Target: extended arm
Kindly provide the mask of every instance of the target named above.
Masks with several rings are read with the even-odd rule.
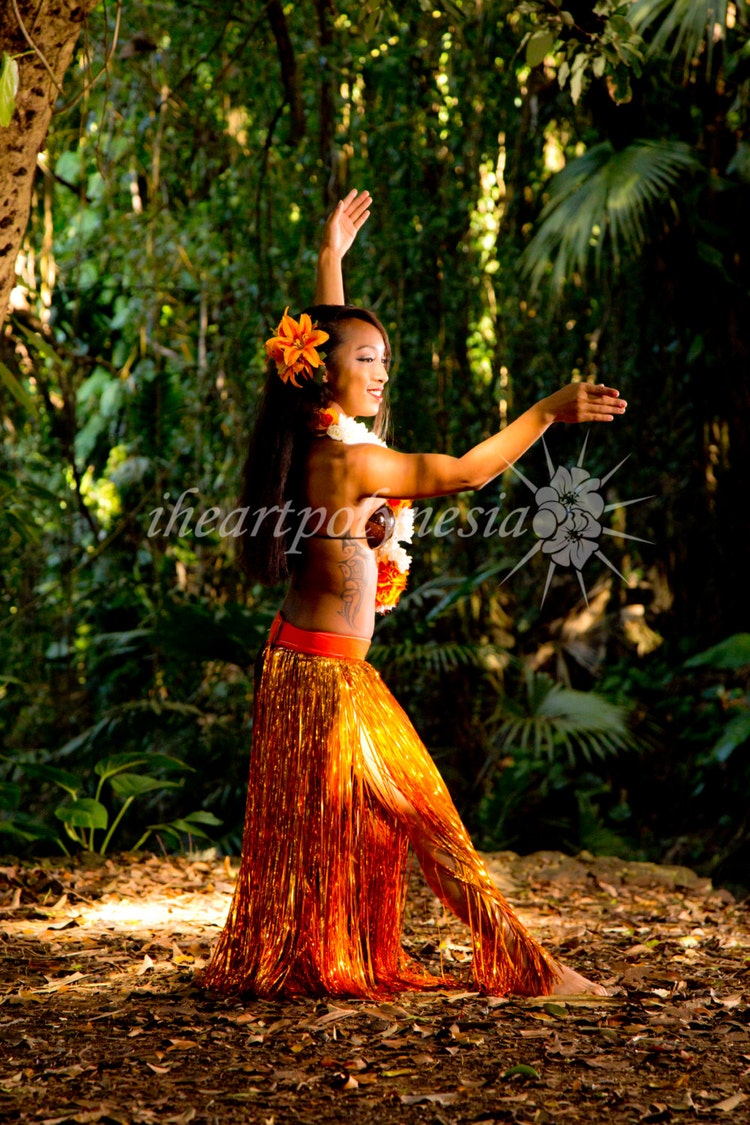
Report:
[[[354,241],[359,231],[370,216],[371,197],[367,191],[359,192],[354,188],[337,206],[326,221],[318,259],[315,304],[345,304],[342,268],[342,260]]]
[[[610,421],[624,412],[627,404],[620,398],[617,390],[600,385],[577,383],[565,387],[537,403],[504,429],[471,449],[461,457],[433,454],[403,454],[371,445],[352,446],[350,472],[357,483],[360,496],[381,495],[393,498],[424,498],[480,488],[511,465],[555,422],[591,422]]]

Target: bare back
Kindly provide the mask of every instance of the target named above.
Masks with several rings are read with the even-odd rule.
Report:
[[[371,496],[361,498],[347,468],[349,446],[324,437],[313,442],[306,469],[307,491],[305,503],[320,516],[310,520],[309,529],[299,541],[299,554],[288,557],[293,577],[281,611],[285,619],[300,628],[369,638],[373,633],[375,598],[377,583],[377,560],[365,537],[365,526],[369,517],[383,502],[383,497]]]

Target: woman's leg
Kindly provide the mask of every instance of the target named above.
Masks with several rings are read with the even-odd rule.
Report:
[[[452,874],[453,860],[445,851],[435,856],[431,851],[420,826],[416,825],[410,836],[410,841],[429,885],[444,904],[475,932],[477,913],[483,920],[480,926],[485,947],[489,944],[490,949],[484,951],[484,960],[491,964],[499,957],[506,957],[518,970],[520,986],[517,990],[525,992],[534,978],[533,964],[536,954],[529,958],[528,934],[508,904],[497,891],[490,895],[480,893],[478,907],[470,887]],[[555,979],[545,993],[560,995],[587,993],[606,995],[606,990],[575,971],[546,956],[554,969]],[[532,988],[531,995],[537,990]]]
[[[470,838],[436,767],[405,714],[378,678],[373,700],[387,713],[387,722],[382,712],[378,722],[369,721],[361,725],[361,746],[366,783],[377,800],[404,828],[429,885],[442,902],[471,928],[474,949],[473,974],[477,984],[484,992],[500,994],[515,992],[528,995],[591,992],[603,994],[605,990],[556,962],[528,932],[494,884]]]

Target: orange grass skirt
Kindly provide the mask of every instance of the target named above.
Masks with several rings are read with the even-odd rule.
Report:
[[[474,950],[472,972],[477,987],[487,994],[546,994],[556,978],[554,962],[524,928],[494,884],[470,840],[437,769],[410,722],[373,667],[362,659],[326,656],[271,645],[264,650],[256,700],[242,860],[229,916],[202,982],[220,993],[262,996],[326,995],[379,998],[398,991],[450,987],[450,978],[434,976],[405,953],[400,942],[407,884],[407,852],[411,843],[434,892],[470,926]]]

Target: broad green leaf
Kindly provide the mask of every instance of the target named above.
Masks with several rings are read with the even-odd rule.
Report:
[[[148,755],[143,753],[126,752],[106,757],[96,762],[94,766],[94,772],[104,780],[108,779],[133,767],[146,764],[148,760]]]
[[[194,768],[181,760],[171,756],[162,754],[150,754],[148,758],[148,764],[150,769],[155,769],[157,768],[174,771],[186,771],[195,772]]]
[[[52,828],[30,815],[22,811],[10,810],[11,815],[7,818],[0,817],[0,831],[13,836],[26,842],[31,842],[41,840],[52,842],[59,846],[64,853],[68,854],[67,850],[62,842],[58,833]]]
[[[685,667],[689,668],[707,666],[715,668],[732,670],[750,666],[750,633],[736,633],[701,653],[692,657],[685,662]]]
[[[19,84],[19,70],[17,61],[4,52],[0,69],[0,126],[8,127],[15,111],[15,101]]]
[[[634,34],[634,29],[624,16],[615,14],[610,17],[608,27],[618,36],[626,39]]]
[[[38,764],[28,763],[20,767],[25,776],[38,780],[51,782],[69,793],[74,799],[82,786],[82,781],[78,776],[68,771],[44,764]]]
[[[113,790],[118,796],[125,798],[133,796],[138,796],[151,791],[169,788],[179,788],[179,784],[173,781],[169,781],[147,776],[129,773],[120,773],[110,778],[110,783]]]
[[[632,90],[629,71],[625,66],[620,66],[615,69],[613,88],[611,92],[614,101],[617,105],[626,104],[632,100]]]
[[[177,818],[168,823],[170,827],[180,832],[204,838],[208,838],[207,833],[195,823],[187,818]]]
[[[721,762],[726,762],[736,748],[743,745],[750,737],[750,709],[735,716],[727,725],[722,735],[715,745],[712,752],[715,759]]]
[[[14,820],[4,820],[0,818],[0,835],[5,835],[25,843],[31,843],[41,840],[53,840],[60,845],[63,851],[66,851],[59,838],[56,834],[48,831],[42,832],[35,829],[27,829],[21,822]]]
[[[199,810],[187,815],[183,819],[191,824],[196,823],[205,824],[211,826],[219,826],[224,822],[212,813],[208,811]]]
[[[545,30],[541,30],[533,33],[530,37],[526,45],[526,62],[532,68],[542,63],[544,59],[554,49],[554,39],[551,33]]]
[[[106,807],[99,802],[91,798],[81,798],[66,805],[58,807],[55,811],[55,816],[67,826],[72,828],[95,829],[106,829],[109,819]]]
[[[24,388],[16,377],[4,363],[0,362],[0,380],[5,386],[18,403],[31,413],[36,414],[36,404]]]
[[[584,71],[581,67],[573,71],[570,83],[570,95],[574,105],[578,103],[583,89]]]

